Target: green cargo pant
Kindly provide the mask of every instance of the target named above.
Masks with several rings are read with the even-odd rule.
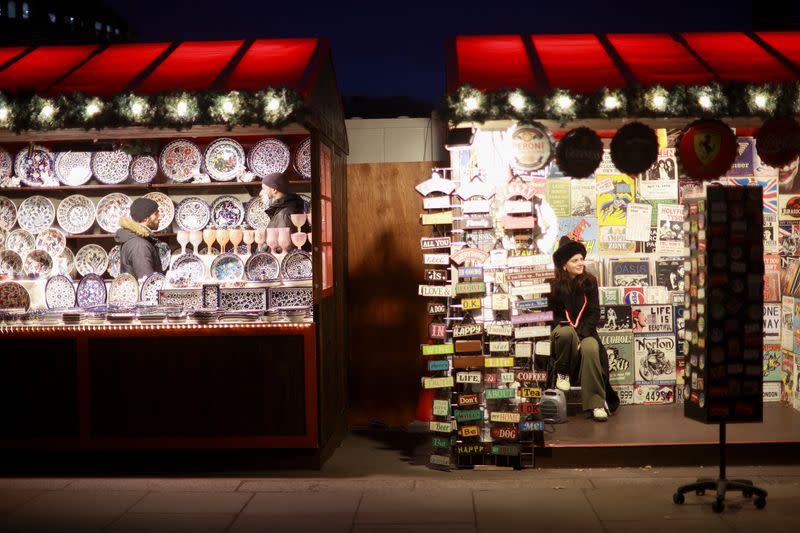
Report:
[[[605,403],[605,390],[600,359],[600,350],[598,342],[595,338],[589,336],[580,341],[577,333],[573,327],[567,325],[555,327],[551,334],[552,353],[556,360],[556,371],[560,374],[565,374],[573,377],[578,375],[580,380],[582,404],[583,410],[587,410],[604,407]]]

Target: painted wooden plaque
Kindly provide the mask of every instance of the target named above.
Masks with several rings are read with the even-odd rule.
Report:
[[[515,440],[519,437],[519,432],[518,427],[514,426],[496,426],[491,428],[490,432],[492,439],[498,439]]]
[[[489,229],[493,227],[493,222],[492,217],[481,216],[479,217],[466,217],[462,220],[463,224],[465,230],[480,229]]]
[[[483,324],[458,324],[453,326],[452,330],[452,334],[454,338],[468,337],[470,336],[483,335]]]
[[[497,368],[514,367],[514,357],[489,357],[485,359],[485,366],[488,368]]]
[[[509,323],[494,322],[486,325],[486,333],[489,335],[500,336],[504,336],[509,337],[513,335],[513,326]]]
[[[484,389],[484,395],[487,400],[506,399],[510,399],[516,397],[516,390],[513,388],[506,388],[502,389],[494,388]]]
[[[498,378],[501,383],[511,383],[515,381],[515,375],[513,371],[503,371],[499,373],[499,378]]]
[[[537,341],[535,345],[535,354],[539,356],[551,356],[551,345],[550,341]]]
[[[428,302],[427,306],[428,314],[436,315],[437,314],[446,314],[447,310],[447,307],[445,303],[435,302]]]
[[[480,214],[489,213],[491,210],[491,205],[490,200],[480,199],[478,200],[470,200],[464,201],[461,205],[462,213],[467,214]]]
[[[481,355],[477,356],[457,356],[452,358],[453,368],[483,368],[485,359],[486,358]]]
[[[451,433],[452,429],[452,425],[450,422],[430,421],[430,430],[434,432],[443,433]]]
[[[473,384],[478,384],[482,382],[482,372],[458,372],[455,377],[456,379],[456,383]]]
[[[449,438],[441,437],[437,436],[433,436],[431,440],[433,448],[450,448],[453,441]]]
[[[425,281],[432,282],[444,282],[448,281],[448,274],[447,270],[437,269],[425,269],[424,274]]]
[[[510,304],[510,300],[508,294],[502,293],[496,293],[492,295],[492,305],[491,303],[492,310],[499,311],[508,311]]]
[[[477,394],[457,394],[457,405],[460,407],[467,406],[480,405],[480,396]]]
[[[444,265],[446,266],[450,264],[450,256],[447,254],[423,254],[423,261],[425,265]]]
[[[427,369],[432,372],[445,371],[449,370],[450,366],[450,361],[446,360],[429,360],[427,363]]]
[[[427,196],[434,192],[440,192],[449,195],[455,190],[455,185],[452,181],[442,178],[438,173],[434,172],[431,177],[415,186],[415,190],[423,196]]]
[[[539,421],[527,420],[519,423],[519,428],[521,432],[542,431],[544,430],[544,421]]]
[[[518,456],[520,451],[519,445],[513,445],[510,444],[506,445],[492,445],[492,455],[509,456]]]
[[[450,402],[447,400],[443,400],[433,399],[432,413],[437,416],[442,416],[444,417],[449,416],[450,410]]]
[[[449,298],[454,296],[453,291],[452,285],[418,285],[418,293],[420,296],[433,297],[440,297]]]
[[[424,389],[444,388],[453,387],[453,376],[448,376],[446,377],[436,377],[438,378],[424,377],[422,378],[423,384]]]
[[[527,402],[523,402],[518,404],[520,414],[525,415],[536,414],[540,414],[540,405],[537,403]]]
[[[512,317],[511,321],[513,325],[528,324],[532,323],[549,322],[553,320],[553,311],[539,311],[537,312],[526,312]]]
[[[458,431],[459,435],[463,437],[476,437],[480,435],[480,428],[475,425],[470,426],[461,426]]]
[[[490,352],[508,352],[510,349],[510,341],[491,341],[489,344],[489,348]]]
[[[455,353],[462,353],[481,352],[483,348],[483,342],[480,340],[455,340]]]
[[[520,339],[527,338],[550,337],[550,326],[523,326],[525,327],[515,328],[514,333],[515,338]]]
[[[483,278],[484,274],[484,270],[483,267],[458,267],[458,274],[459,278]]]
[[[446,332],[446,326],[444,323],[436,322],[432,322],[429,326],[429,337],[433,339],[442,340],[445,338]]]
[[[430,463],[434,465],[443,466],[450,466],[450,456],[437,455],[435,454],[430,456]]]
[[[451,244],[451,237],[422,237],[421,240],[421,249],[425,250],[432,249],[449,248]]]
[[[486,199],[490,198],[495,195],[494,187],[488,183],[480,179],[473,179],[456,189],[455,194],[464,200],[467,200],[474,197],[478,197]]]
[[[524,398],[538,399],[542,397],[542,390],[538,387],[521,387],[517,389],[519,397]]]
[[[455,453],[458,455],[464,455],[481,454],[490,453],[491,449],[489,443],[477,443],[473,444],[460,444],[455,447]]]
[[[422,355],[426,356],[435,355],[446,355],[453,354],[454,352],[452,343],[447,343],[443,344],[425,344],[421,345]]]
[[[482,305],[482,298],[462,298],[461,303],[462,309],[467,310],[474,310],[481,309]]]
[[[521,415],[517,412],[496,412],[490,412],[490,422],[511,423],[519,423]]]
[[[458,409],[454,410],[454,416],[456,421],[460,424],[464,422],[479,420],[483,420],[483,411],[479,408],[475,409]]]
[[[514,301],[514,307],[519,310],[523,310],[536,309],[544,308],[548,306],[548,298],[536,298],[538,299],[526,300],[520,300]]]
[[[514,346],[515,346],[515,357],[522,358],[530,358],[532,354],[532,343],[526,341],[524,342],[516,342]]]
[[[450,258],[457,264],[462,264],[466,261],[470,261],[481,264],[485,262],[489,254],[481,249],[474,247],[464,247],[456,252],[451,254]]]
[[[444,224],[448,225],[453,223],[453,211],[443,211],[445,212],[431,213],[426,213],[421,215],[421,221],[422,225],[437,225]]]
[[[487,372],[484,377],[484,380],[485,384],[490,385],[494,385],[498,383],[498,377],[496,373],[492,372]]]
[[[423,209],[447,209],[451,208],[451,200],[449,196],[436,196],[434,197],[428,197],[423,199]]]
[[[535,220],[533,216],[507,216],[509,215],[503,217],[502,222],[503,226],[506,230],[521,229],[533,229],[535,225]]]
[[[455,291],[456,295],[466,294],[485,293],[486,287],[484,282],[464,282],[460,283],[455,283]]]
[[[538,265],[548,265],[552,260],[549,255],[541,254],[535,255],[527,251],[519,251],[513,250],[508,258],[508,267],[518,267]]]
[[[521,296],[531,294],[549,294],[551,289],[550,283],[541,283],[535,284],[523,285],[511,288],[511,294]]]
[[[543,382],[547,380],[547,371],[523,370],[516,370],[515,373],[515,380],[521,382]]]

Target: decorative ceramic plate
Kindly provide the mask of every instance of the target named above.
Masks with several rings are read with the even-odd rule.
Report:
[[[99,275],[93,273],[89,273],[81,278],[78,284],[76,295],[77,305],[82,308],[86,308],[99,305],[104,305],[106,301],[107,292],[105,283]]]
[[[312,174],[311,155],[311,139],[309,138],[301,142],[295,149],[292,162],[296,172],[305,179],[311,179]]]
[[[224,253],[215,257],[211,264],[210,269],[211,276],[218,281],[236,281],[241,280],[244,274],[244,265],[240,257],[232,253]]]
[[[131,161],[130,155],[121,150],[114,151],[102,151],[93,153],[91,159],[91,169],[99,182],[106,184],[118,184],[124,182],[129,176]]]
[[[23,261],[18,253],[9,249],[0,251],[0,274],[15,276],[23,275]]]
[[[100,200],[97,205],[96,216],[97,222],[103,230],[109,233],[115,233],[119,227],[119,222],[120,218],[130,216],[130,208],[132,201],[128,196],[122,193],[111,193]]]
[[[12,157],[8,151],[1,147],[0,148],[0,180],[4,180],[8,178],[12,175],[13,167],[14,166]]]
[[[79,250],[75,257],[75,265],[80,275],[85,276],[89,274],[94,274],[101,275],[108,269],[108,256],[105,250],[100,246],[96,244],[88,244]]]
[[[0,309],[12,309],[19,308],[27,310],[30,305],[30,295],[23,285],[12,281],[0,283]]]
[[[59,203],[56,214],[58,223],[68,234],[80,234],[90,229],[95,222],[96,210],[94,204],[87,196],[76,194],[67,197]]]
[[[35,249],[35,237],[27,231],[23,229],[18,229],[13,231],[12,231],[6,236],[5,245],[5,249],[14,251],[21,257],[26,257],[29,252]]]
[[[159,225],[156,231],[162,231],[167,228],[172,224],[175,214],[175,207],[173,202],[167,195],[160,192],[152,192],[145,195],[144,197],[155,201],[158,205],[158,210],[160,214],[160,218]]]
[[[312,260],[310,254],[301,250],[293,250],[284,257],[281,266],[281,277],[285,279],[297,280],[304,279],[310,279],[313,274]]]
[[[1,251],[4,247],[5,240],[7,233],[6,229],[0,228],[0,249]]]
[[[156,244],[160,259],[162,270],[165,271],[169,268],[172,256],[172,253],[168,244],[159,240]]]
[[[35,247],[37,249],[46,251],[52,258],[58,257],[66,247],[66,238],[63,232],[56,228],[48,228],[41,232],[36,236]]]
[[[18,222],[21,228],[35,234],[40,232],[51,226],[55,219],[55,208],[52,202],[46,197],[39,195],[35,195],[27,198],[20,204],[18,212]]]
[[[270,221],[270,217],[266,213],[262,199],[259,197],[255,197],[247,204],[246,213],[246,221],[249,226],[254,229],[266,229]]]
[[[53,272],[71,277],[74,269],[74,255],[70,248],[65,248],[59,256],[54,258]]]
[[[166,279],[165,275],[157,272],[147,277],[141,285],[140,294],[140,299],[142,303],[146,303],[154,305],[158,303],[158,291],[164,286]]]
[[[108,294],[108,303],[111,305],[118,305],[127,306],[134,305],[138,302],[139,296],[139,284],[133,274],[127,273],[122,273],[110,283]]]
[[[87,152],[59,152],[55,158],[55,172],[58,179],[63,185],[70,186],[77,186],[82,185],[89,181],[92,175],[91,158],[91,154]]]
[[[11,230],[16,223],[17,219],[17,209],[13,201],[6,197],[0,195],[0,228],[7,230]]]
[[[187,275],[191,283],[200,283],[204,277],[205,269],[202,259],[196,255],[187,253],[179,256],[173,262],[170,270],[178,272],[179,271]]]
[[[267,138],[256,143],[251,149],[248,155],[248,167],[257,175],[262,178],[272,173],[284,173],[290,164],[290,151],[288,146],[280,140],[271,138]]]
[[[242,202],[234,196],[226,195],[215,199],[211,207],[211,223],[218,228],[227,228],[240,226],[244,220],[245,210]]]
[[[15,174],[25,185],[34,186],[42,186],[57,182],[54,171],[54,164],[52,154],[45,148],[41,146],[36,146],[31,150],[24,148],[18,153],[15,159]]]
[[[201,163],[203,158],[199,149],[193,142],[184,139],[180,139],[169,143],[163,149],[160,155],[159,161],[163,172],[166,177],[176,182],[187,182],[200,172]]]
[[[26,274],[32,276],[36,276],[41,278],[49,276],[52,271],[53,265],[52,257],[46,251],[37,249],[30,252],[26,257],[23,263],[23,269]]]
[[[76,306],[76,295],[75,288],[72,281],[69,277],[62,275],[53,275],[48,280],[45,287],[45,298],[46,304],[49,309],[62,308],[72,308]]]
[[[155,158],[148,155],[134,157],[131,163],[130,174],[133,180],[138,183],[149,183],[153,181],[157,174],[158,170],[158,164]]]
[[[246,263],[245,268],[247,279],[251,281],[267,281],[277,279],[280,272],[279,264],[277,260],[272,254],[265,252],[261,252],[251,255]]]
[[[204,229],[209,223],[211,216],[210,206],[202,199],[198,197],[187,197],[179,203],[175,212],[175,221],[180,229],[187,231],[198,230]]]
[[[120,258],[121,246],[116,244],[108,253],[108,267],[107,271],[112,278],[118,277],[120,273],[121,263],[121,256]]]
[[[245,155],[244,150],[240,143],[230,138],[219,138],[208,145],[204,154],[204,162],[206,170],[211,179],[219,181],[232,181],[245,172]]]

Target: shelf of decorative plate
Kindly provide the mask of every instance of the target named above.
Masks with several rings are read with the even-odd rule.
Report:
[[[68,239],[103,239],[114,238],[115,234],[105,233],[100,233],[96,234],[67,234],[66,237]],[[176,236],[176,232],[165,232],[163,233],[158,233],[153,235],[154,238],[167,238]]]

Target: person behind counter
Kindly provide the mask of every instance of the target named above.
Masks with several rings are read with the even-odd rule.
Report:
[[[265,213],[270,217],[270,221],[267,227],[272,228],[293,227],[290,216],[293,214],[305,213],[305,202],[299,195],[289,192],[289,184],[287,179],[282,173],[275,173],[265,176],[262,180],[262,188],[259,195],[262,199],[264,204],[268,206]]]
[[[609,369],[608,356],[596,330],[600,316],[598,282],[596,278],[585,270],[584,262],[587,252],[582,243],[562,237],[554,254],[555,278],[552,283],[551,300],[554,327],[551,333],[551,352],[556,359],[555,368],[557,374],[556,389],[568,391],[572,382],[580,381],[583,411],[591,411],[594,421],[604,421],[608,420],[608,410],[616,411],[620,400],[608,381]]]
[[[124,217],[120,219],[120,226],[115,235],[115,241],[120,244],[120,273],[132,273],[139,280],[155,272],[162,272],[160,256],[156,245],[157,241],[152,236],[152,231],[158,228],[160,217],[157,202],[147,198],[138,198],[132,202],[130,210],[130,217]]]

